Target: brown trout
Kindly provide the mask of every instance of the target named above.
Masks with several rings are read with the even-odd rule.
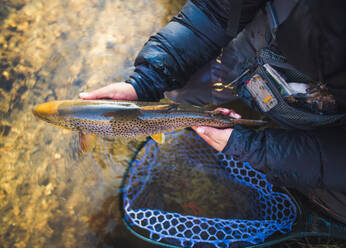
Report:
[[[40,119],[56,126],[65,128],[87,134],[89,133],[106,137],[133,137],[139,135],[154,135],[177,129],[195,126],[209,126],[219,128],[227,128],[232,127],[237,124],[249,126],[258,126],[264,124],[264,121],[256,120],[236,119],[208,110],[204,108],[186,104],[162,104],[155,102],[122,101],[110,100],[67,100],[65,101],[54,101],[41,104],[36,106],[33,110],[34,115]]]

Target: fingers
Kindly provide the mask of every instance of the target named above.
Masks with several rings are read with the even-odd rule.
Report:
[[[221,107],[217,108],[213,111],[218,112],[219,112],[223,114],[224,115],[228,115],[233,111],[231,110],[226,108],[222,108]]]
[[[88,93],[84,92],[80,93],[80,97],[84,100],[88,100],[104,98],[108,98],[120,100],[137,100],[138,98],[137,94],[133,86],[130,84],[123,82],[119,82],[117,83],[113,83],[107,86],[98,89]]]
[[[80,95],[79,95],[82,99],[87,100],[103,98],[112,98],[114,89],[114,84],[110,84],[110,85],[103,87],[88,93],[84,92],[80,93]]]
[[[233,130],[234,129],[219,129],[211,127],[201,126],[197,127],[192,127],[200,136],[202,138],[210,145],[219,151],[222,151],[226,145],[231,134]]]
[[[232,110],[231,111],[229,115],[229,116],[234,118],[237,119],[241,119],[241,115],[238,114]]]
[[[217,108],[213,111],[217,112],[221,112],[224,115],[228,115],[233,118],[237,119],[241,119],[241,115],[238,114],[233,110],[225,108]]]

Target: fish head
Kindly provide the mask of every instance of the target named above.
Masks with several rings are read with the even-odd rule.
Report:
[[[99,130],[105,123],[112,121],[126,120],[132,117],[135,118],[138,108],[138,106],[130,102],[123,102],[100,100],[64,100],[60,101],[52,101],[37,105],[33,110],[33,114],[40,119],[52,125],[76,131],[82,131],[89,132],[91,127],[94,127]]]
[[[74,129],[74,127],[70,124],[69,123],[66,113],[68,113],[68,109],[71,107],[65,102],[67,101],[50,101],[52,102],[48,102],[37,105],[33,110],[33,114],[41,120],[42,120],[56,126],[63,127],[70,129]]]

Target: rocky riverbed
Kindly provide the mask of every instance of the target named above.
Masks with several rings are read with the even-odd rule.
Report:
[[[184,1],[172,0],[114,1],[100,0],[18,0],[14,1],[0,1],[0,174],[0,247],[102,247],[106,244],[117,247],[138,247],[137,243],[122,229],[118,208],[118,194],[120,182],[126,166],[140,140],[118,140],[111,142],[99,138],[93,152],[82,154],[79,149],[77,134],[52,127],[35,119],[31,112],[34,105],[46,101],[57,99],[77,99],[79,92],[94,89],[122,79],[131,71],[134,58],[149,36],[161,28],[183,5]]]

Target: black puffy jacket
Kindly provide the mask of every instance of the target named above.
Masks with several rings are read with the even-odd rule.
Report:
[[[221,48],[229,42],[230,38],[226,32],[227,24],[231,13],[229,0],[191,0],[185,7],[167,26],[149,39],[135,61],[136,71],[127,81],[132,84],[141,100],[157,100],[163,97],[163,92],[181,87],[198,68],[217,56]],[[258,132],[242,127],[236,126],[224,151],[238,156],[240,160],[251,162],[252,166],[267,172],[269,179],[275,184],[304,189],[309,188],[320,188],[346,192],[346,131],[342,127],[336,128],[326,128],[308,131],[273,129]],[[333,4],[317,0],[306,0],[300,2],[296,8],[278,31],[278,41],[281,52],[287,56],[289,62],[316,80],[327,82],[329,88],[334,94],[342,111],[346,112],[346,34],[345,5],[343,1],[333,1]],[[244,0],[241,12],[239,31],[251,21],[264,4],[266,0]],[[305,22],[300,22],[303,15]]]
[[[134,74],[126,81],[133,85],[140,100],[160,100],[163,96],[163,92],[182,87],[188,80],[190,76],[202,66],[218,55],[221,49],[230,41],[230,37],[226,33],[227,24],[230,14],[229,2],[226,0],[205,1],[201,0],[193,0],[188,2],[180,13],[176,16],[162,29],[156,34],[149,39],[135,60],[135,64],[136,68]],[[241,14],[239,31],[248,23],[253,19],[260,7],[264,4],[265,0],[244,0]]]

